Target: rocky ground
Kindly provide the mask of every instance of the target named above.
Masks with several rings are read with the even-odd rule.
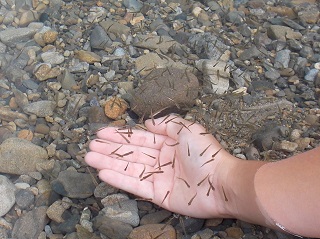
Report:
[[[101,126],[110,125],[135,127],[146,118],[159,116],[174,112],[201,123],[232,153],[238,157],[250,160],[278,160],[317,146],[320,141],[320,36],[319,3],[315,0],[226,0],[216,1],[170,0],[166,1],[144,0],[93,0],[0,0],[0,226],[0,238],[35,239],[80,238],[191,238],[195,239],[224,238],[290,238],[291,236],[237,220],[208,219],[203,220],[174,215],[148,202],[136,200],[134,196],[100,182],[94,169],[88,167],[83,160],[89,141]]]

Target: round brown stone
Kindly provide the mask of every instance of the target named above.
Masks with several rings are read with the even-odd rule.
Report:
[[[33,132],[29,130],[26,129],[19,131],[18,136],[17,134],[18,138],[25,139],[31,141],[33,138]]]
[[[127,102],[124,100],[118,97],[112,97],[106,102],[105,107],[105,112],[106,116],[112,119],[115,119],[124,114],[128,107]]]

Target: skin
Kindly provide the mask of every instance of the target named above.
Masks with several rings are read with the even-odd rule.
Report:
[[[111,185],[148,200],[172,212],[199,218],[234,218],[280,230],[278,219],[286,230],[296,234],[311,236],[320,236],[320,222],[313,220],[306,220],[310,223],[317,223],[317,228],[306,232],[303,227],[296,232],[295,227],[296,221],[291,220],[287,225],[283,216],[289,213],[293,218],[292,211],[294,205],[278,214],[278,208],[285,208],[290,202],[283,203],[277,199],[277,195],[273,197],[269,197],[277,192],[282,200],[289,196],[285,194],[286,190],[280,191],[284,187],[292,187],[292,194],[295,189],[292,183],[293,177],[291,172],[287,171],[288,165],[279,164],[275,170],[271,168],[274,164],[265,162],[240,160],[226,152],[211,134],[203,134],[206,130],[201,126],[172,115],[168,117],[145,121],[145,125],[149,131],[133,130],[129,137],[128,131],[110,127],[98,131],[96,140],[92,141],[89,146],[91,151],[85,157],[86,162],[91,166],[98,169],[100,179]],[[317,199],[320,195],[320,181],[318,176],[319,189],[312,192],[315,199],[310,201],[313,205],[317,205]],[[317,152],[312,153],[320,167],[320,147]],[[320,216],[320,209],[306,211],[315,214],[312,218]],[[303,167],[304,163],[299,161],[290,160],[289,162],[301,164],[293,167]],[[320,171],[316,169],[313,176],[320,175]],[[274,189],[278,184],[282,186],[278,191]],[[288,178],[283,179],[281,174],[287,174]],[[301,198],[294,203],[300,203]],[[314,181],[314,178],[310,177],[308,179]],[[303,213],[303,208],[298,212]],[[310,215],[306,214],[305,219]],[[313,164],[308,164],[311,168]],[[277,183],[282,180],[282,184]],[[271,186],[270,181],[274,182]]]

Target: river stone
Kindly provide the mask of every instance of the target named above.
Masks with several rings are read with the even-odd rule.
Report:
[[[53,116],[53,112],[56,106],[55,102],[51,101],[43,100],[41,101],[33,102],[27,105],[23,108],[24,112],[30,114],[34,114],[39,117]]]
[[[21,174],[25,174],[36,171],[36,165],[39,163],[44,163],[48,158],[46,150],[34,144],[27,140],[18,138],[9,138],[3,142],[0,146],[0,173]]]
[[[128,237],[130,239],[136,239],[153,238],[157,238],[162,239],[160,238],[172,239],[176,239],[176,232],[174,228],[170,225],[160,224],[149,224],[147,225],[143,225],[133,229],[133,230]]]
[[[30,40],[37,31],[37,29],[31,28],[25,27],[27,28],[9,28],[5,30],[1,31],[0,38],[1,41],[5,44],[9,46],[13,46],[17,43],[26,41]]]
[[[0,208],[0,217],[4,216],[12,207],[15,203],[15,191],[16,189],[13,183],[6,177],[2,175],[0,175],[0,203],[1,201]]]
[[[58,178],[52,181],[51,185],[54,191],[59,194],[70,198],[85,198],[89,197],[93,194],[95,187],[91,174],[79,173],[75,171],[67,170],[59,173]]]
[[[104,216],[108,217],[112,219],[115,219],[122,222],[127,223],[135,227],[139,225],[140,219],[138,213],[137,201],[135,200],[129,199],[126,195],[122,194],[114,194],[108,196],[104,198],[101,202],[105,207],[100,211],[104,213]]]
[[[14,238],[25,239],[33,239],[38,238],[39,234],[43,231],[45,226],[47,222],[46,211],[47,207],[45,206],[40,206],[42,207],[35,208],[32,210],[24,214],[18,219],[14,225],[12,233],[12,237]]]
[[[152,114],[156,114],[160,116],[160,113],[168,114],[167,113],[177,112],[182,108],[193,106],[198,95],[198,91],[199,83],[197,77],[193,74],[184,70],[173,68],[154,69],[150,74],[146,76],[141,86],[135,89],[131,106],[132,110],[141,117],[148,117]]]
[[[106,217],[101,213],[99,213],[99,215],[95,218],[93,222],[94,228],[104,235],[114,239],[127,239],[129,235],[133,228],[130,224]]]

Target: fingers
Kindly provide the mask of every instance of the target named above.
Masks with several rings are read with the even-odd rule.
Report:
[[[87,164],[99,170],[102,170],[106,169],[121,173],[128,176],[137,178],[141,179],[146,176],[149,172],[154,170],[153,167],[146,165],[142,165],[144,164],[130,162],[113,158],[96,152],[89,152],[85,157]],[[151,176],[146,179],[150,180],[154,179]]]
[[[159,118],[154,120],[150,120],[150,119],[145,122],[146,127],[152,132],[156,134],[165,135],[167,135],[172,138],[176,140],[178,140],[181,135],[195,133],[203,133],[206,131],[205,130],[201,125],[185,120],[180,117],[173,115],[167,115],[167,116]]]
[[[129,176],[112,170],[106,169],[104,169],[99,172],[99,175],[100,179],[115,187],[136,195],[142,198],[148,199],[152,200],[154,198],[153,183],[147,180],[142,181],[138,178]]]
[[[130,162],[135,162],[148,165],[153,166],[155,165],[160,152],[159,150],[140,146],[115,143],[110,141],[97,139],[92,141],[89,146],[90,150],[94,151],[103,155],[118,159],[123,160]]]
[[[132,129],[132,131],[125,130],[121,130],[117,128],[113,127],[106,127],[106,128],[99,130],[97,133],[98,138],[105,140],[114,142],[122,144],[127,144],[146,147],[149,148],[160,149],[162,145],[166,138],[165,136],[161,135],[159,135],[146,131]]]

